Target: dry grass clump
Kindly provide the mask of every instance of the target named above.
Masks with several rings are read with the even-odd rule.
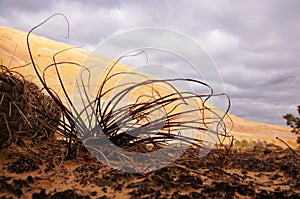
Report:
[[[54,120],[60,118],[61,114],[59,109],[50,97],[45,95],[35,84],[24,79],[22,75],[16,72],[10,70],[4,66],[0,64],[0,136],[0,147],[5,147],[13,142],[19,144],[24,144],[24,139],[30,140],[34,142],[52,137],[55,133],[57,125]]]

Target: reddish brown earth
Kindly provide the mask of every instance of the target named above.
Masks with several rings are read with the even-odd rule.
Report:
[[[203,158],[198,158],[196,149],[191,149],[181,158],[169,166],[149,173],[141,174],[127,173],[110,168],[92,157],[88,152],[79,152],[78,156],[70,159],[64,159],[63,153],[65,152],[64,144],[60,141],[59,143],[46,145],[41,148],[28,151],[15,146],[2,150],[0,157],[1,161],[0,168],[1,172],[0,181],[0,197],[5,198],[182,198],[296,198],[300,198],[300,158],[289,150],[271,145],[264,147],[258,146],[251,149],[241,149],[233,148],[226,157],[222,151],[215,150]]]

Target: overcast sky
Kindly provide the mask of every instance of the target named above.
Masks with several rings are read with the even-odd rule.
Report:
[[[16,28],[27,31],[52,14],[58,12],[65,14],[68,18],[71,26],[69,40],[65,40],[60,36],[64,34],[65,23],[61,19],[57,19],[40,29],[38,33],[44,36],[78,46],[83,44],[85,49],[92,49],[99,43],[112,36],[125,31],[145,27],[160,27],[177,31],[187,36],[202,45],[217,66],[222,76],[226,92],[230,95],[232,103],[231,113],[246,119],[262,122],[285,125],[285,120],[281,117],[288,112],[296,114],[296,107],[300,102],[300,38],[300,0],[250,0],[236,1],[232,0],[176,1],[152,0],[145,1],[141,0],[123,1],[119,0],[53,1],[36,1],[0,0],[0,25]]]

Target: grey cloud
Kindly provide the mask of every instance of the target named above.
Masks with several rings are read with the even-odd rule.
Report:
[[[279,124],[283,125],[285,124],[285,120],[283,119],[283,115],[285,115],[288,111],[289,113],[289,108],[284,105],[274,104],[273,105],[269,103],[263,102],[258,102],[249,100],[241,101],[237,101],[233,100],[234,105],[232,108],[231,112],[239,110],[239,116],[244,118],[248,118],[251,120],[256,121],[258,116],[260,118],[259,121],[262,122]]]
[[[50,6],[56,1],[48,1],[30,0],[23,1],[15,0],[1,0],[0,3],[0,5],[3,10],[0,10],[3,12],[8,11],[26,12],[34,12],[39,11],[45,9],[49,9]],[[7,13],[9,12],[5,12]]]

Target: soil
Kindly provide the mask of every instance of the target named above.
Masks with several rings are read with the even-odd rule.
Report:
[[[214,150],[203,158],[199,158],[197,149],[189,149],[187,153],[173,164],[161,169],[148,173],[140,174],[128,173],[113,169],[103,164],[86,152],[79,150],[75,157],[67,158],[63,155],[66,151],[63,143],[56,144],[50,143],[42,147],[31,146],[30,150],[13,145],[5,149],[1,149],[0,182],[0,198],[56,198],[100,198],[104,199],[111,198],[176,198],[180,199],[197,198],[300,198],[300,158],[289,150],[278,147],[270,144],[262,148],[242,149],[233,148],[225,157],[223,150]],[[299,150],[295,152],[300,154]]]

